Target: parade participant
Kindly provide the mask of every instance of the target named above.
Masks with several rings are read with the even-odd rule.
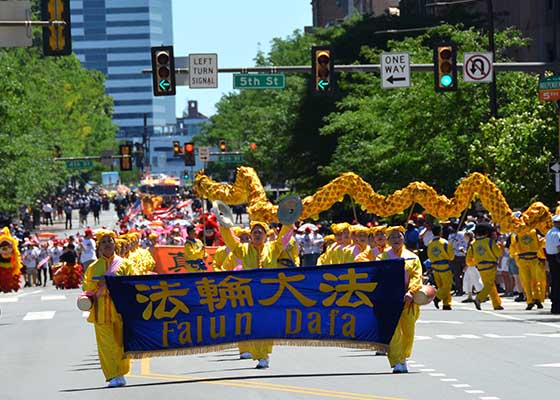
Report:
[[[497,262],[499,258],[503,255],[502,249],[495,240],[489,239],[493,229],[491,225],[487,223],[478,223],[475,229],[475,233],[476,239],[468,249],[466,257],[466,261],[468,265],[475,265],[480,273],[484,288],[479,292],[474,300],[475,307],[481,311],[481,302],[485,301],[488,295],[490,295],[494,310],[503,310],[499,296],[495,285]]]
[[[98,230],[96,234],[99,257],[95,262],[90,265],[86,273],[83,285],[83,290],[88,292],[95,293],[93,306],[87,320],[94,325],[100,363],[109,388],[127,385],[124,376],[130,371],[130,360],[124,356],[123,341],[122,320],[115,308],[106,285],[105,276],[124,275],[130,275],[133,267],[126,259],[115,254],[116,245],[115,241],[116,235],[113,231],[105,230]]]
[[[560,215],[557,214],[552,217],[553,224],[553,228],[548,231],[546,235],[546,256],[549,264],[550,274],[550,281],[551,287],[550,298],[552,303],[551,312],[553,314],[560,314]]]
[[[345,222],[342,223],[332,224],[331,229],[334,235],[336,242],[330,246],[320,258],[317,265],[339,264],[341,263],[354,261],[350,252],[344,250],[345,247],[351,244],[350,237],[349,224]]]
[[[408,281],[404,298],[404,307],[394,334],[389,345],[388,354],[388,358],[394,373],[408,373],[408,368],[406,359],[411,355],[413,346],[415,330],[415,324],[420,314],[420,310],[419,305],[413,302],[413,295],[422,288],[422,267],[418,256],[409,250],[404,245],[404,235],[405,229],[401,226],[387,227],[387,232],[390,249],[382,253],[379,257],[380,260],[403,258],[405,262],[405,276],[408,275]]]
[[[201,272],[206,271],[206,265],[204,261],[207,257],[205,248],[201,240],[196,237],[196,228],[190,224],[186,226],[187,233],[187,237],[184,248],[184,254],[186,265],[187,272]]]
[[[543,259],[538,257],[542,252],[544,241],[539,238],[535,229],[530,230],[532,231],[519,235],[515,234],[511,236],[510,255],[514,258],[518,268],[521,282],[526,298],[526,310],[530,310],[535,306],[542,310],[546,292],[546,273]]]
[[[453,275],[451,269],[450,262],[454,259],[455,255],[453,248],[445,239],[441,238],[442,226],[436,223],[432,228],[432,232],[434,237],[428,245],[427,252],[428,258],[431,262],[432,269],[437,289],[436,294],[433,300],[435,307],[439,309],[439,302],[443,300],[443,310],[452,310],[451,305],[452,299],[451,292],[453,281]]]
[[[349,246],[348,250],[351,251],[353,257],[352,261],[356,260],[360,254],[365,253],[369,253],[371,250],[368,239],[369,233],[369,228],[362,225],[352,225],[350,227],[353,237],[353,245]]]
[[[21,270],[22,266],[19,249],[18,248],[18,240],[11,235],[10,230],[5,226],[0,232],[0,292],[8,293],[12,291],[17,292],[20,287]]]
[[[387,226],[383,225],[370,228],[370,233],[373,237],[373,241],[371,246],[369,250],[361,253],[356,257],[356,261],[373,261],[377,259],[381,253],[389,249],[387,242],[387,238],[386,233]]]
[[[236,239],[230,229],[220,226],[220,232],[226,245],[234,256],[240,259],[244,269],[250,269],[271,268],[275,267],[275,262],[274,253],[278,251],[277,248],[282,246],[282,239],[289,233],[292,228],[291,226],[283,226],[279,236],[275,241],[271,242],[266,241],[268,227],[266,223],[256,221],[252,221],[250,225],[251,239],[251,243],[242,243]],[[253,360],[258,360],[257,369],[269,368],[269,355],[272,351],[273,340],[261,340],[257,342],[247,342],[249,352],[252,356]]]
[[[217,248],[214,254],[212,262],[212,266],[214,271],[228,271],[239,270],[243,269],[241,260],[233,255],[229,249],[226,245]],[[250,233],[249,229],[238,227],[234,227],[233,230],[234,235],[237,237],[240,243],[249,243],[251,239]]]

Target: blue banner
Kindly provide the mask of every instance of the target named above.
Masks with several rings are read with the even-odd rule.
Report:
[[[123,320],[124,350],[129,356],[184,354],[216,350],[242,341],[274,338],[275,343],[329,346],[341,346],[371,348],[374,344],[381,348],[389,344],[401,314],[405,290],[404,261],[399,259],[325,266],[277,269],[260,269],[230,272],[193,273],[114,277],[107,277],[107,283],[114,303]]]

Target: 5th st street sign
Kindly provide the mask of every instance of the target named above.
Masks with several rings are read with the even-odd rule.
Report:
[[[233,74],[233,89],[285,89],[285,74]]]

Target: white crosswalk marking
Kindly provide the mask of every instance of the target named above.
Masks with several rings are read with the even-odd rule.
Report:
[[[534,365],[537,367],[547,367],[560,368],[560,363],[551,363],[549,364],[542,364]]]
[[[32,320],[44,320],[51,319],[55,316],[55,311],[43,311],[41,312],[28,312],[23,319],[27,321]]]
[[[465,390],[466,393],[473,394],[479,394],[486,393],[482,390]]]
[[[526,336],[521,335],[507,336],[503,336],[496,334],[484,334],[482,335],[489,338],[499,339],[503,339],[522,338],[526,338]]]
[[[500,398],[499,397],[491,396],[483,396],[478,398],[481,400],[500,400]]]
[[[456,382],[459,380],[455,378],[443,378],[441,379],[440,380],[440,381],[445,382]]]
[[[448,340],[450,340],[459,338],[472,339],[481,339],[481,337],[476,335],[471,334],[451,335],[444,334],[440,334],[435,336],[441,339]]]
[[[464,388],[471,387],[471,385],[467,384],[454,384],[451,386],[458,388]]]
[[[41,300],[44,301],[62,300],[66,300],[66,296],[64,295],[43,295],[45,296],[41,296]]]
[[[19,299],[15,297],[9,297],[7,298],[0,298],[0,303],[13,303],[18,302]]]
[[[444,373],[431,373],[428,375],[435,377],[443,377],[447,375]]]
[[[433,372],[436,370],[434,369],[420,369],[421,372]]]

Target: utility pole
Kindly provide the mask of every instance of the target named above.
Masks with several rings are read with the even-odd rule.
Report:
[[[493,4],[493,0],[487,0],[487,12],[489,33],[489,50],[492,54],[493,60],[495,60],[495,52],[494,29],[494,19]],[[497,97],[496,74],[495,69],[493,69],[493,75],[489,90],[490,92],[490,109],[492,117],[497,118],[498,108],[497,101]]]
[[[143,119],[143,132],[142,143],[144,151],[144,169],[150,170],[150,166],[149,161],[150,161],[149,146],[148,128],[147,124],[148,114],[144,112]]]

